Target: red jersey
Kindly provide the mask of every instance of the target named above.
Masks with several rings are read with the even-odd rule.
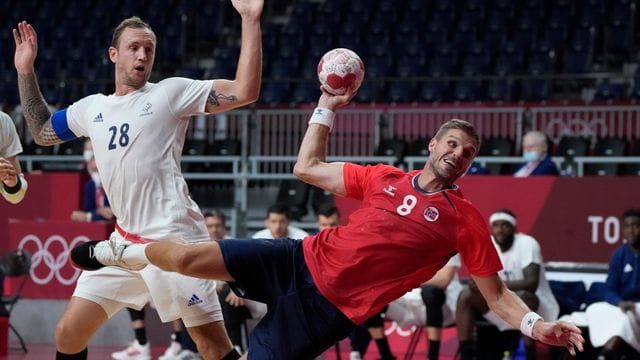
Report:
[[[502,267],[483,218],[476,208],[456,189],[427,193],[416,184],[420,171],[405,172],[389,165],[363,166],[346,163],[344,167],[344,180],[347,197],[363,200],[362,206],[351,215],[346,225],[324,230],[317,235],[305,238],[303,245],[304,257],[316,285],[321,293],[355,323],[360,323],[381,310],[383,306],[430,279],[454,254],[459,253],[471,274],[485,276],[497,273]]]

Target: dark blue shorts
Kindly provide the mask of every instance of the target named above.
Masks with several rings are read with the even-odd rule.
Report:
[[[346,337],[355,327],[354,323],[318,292],[304,259],[301,241],[290,239],[248,239],[244,240],[223,240],[219,241],[225,264],[229,273],[236,281],[229,284],[237,295],[268,304],[268,312],[249,336],[249,345],[248,360],[282,359],[313,359],[338,341]]]

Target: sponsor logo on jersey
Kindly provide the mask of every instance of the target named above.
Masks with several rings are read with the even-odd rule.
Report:
[[[384,192],[392,196],[395,196],[395,194],[394,192],[397,188],[391,185],[388,185],[387,187],[383,189]]]
[[[203,302],[196,294],[193,294],[188,302],[187,306],[191,306],[199,304]]]
[[[99,113],[93,120],[93,122],[103,122],[104,120],[102,114],[103,113]]]
[[[138,116],[148,116],[153,114],[152,110],[151,112],[152,104],[149,102],[147,102],[142,109],[142,113]]]
[[[439,217],[439,211],[436,207],[430,206],[424,210],[423,217],[429,222],[435,222]]]

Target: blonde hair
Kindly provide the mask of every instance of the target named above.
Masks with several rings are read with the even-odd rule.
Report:
[[[118,48],[119,42],[123,31],[127,28],[143,29],[147,29],[151,31],[155,35],[155,34],[149,24],[145,22],[137,16],[133,16],[123,20],[114,30],[112,37],[111,46]]]

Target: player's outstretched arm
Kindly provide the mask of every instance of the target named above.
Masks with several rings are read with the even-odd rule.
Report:
[[[572,355],[575,355],[576,350],[583,351],[583,346],[584,340],[579,329],[570,323],[560,321],[554,322],[545,322],[541,317],[530,310],[518,296],[507,288],[497,274],[485,277],[476,276],[472,275],[472,278],[485,299],[491,310],[515,328],[519,328],[523,334],[550,345],[566,347]]]
[[[205,110],[209,113],[216,113],[225,111],[255,102],[259,97],[261,81],[262,59],[262,45],[260,25],[260,19],[263,7],[263,0],[232,0],[232,4],[242,19],[242,33],[240,54],[237,66],[235,80],[220,80],[214,81],[213,86],[208,98]]]
[[[343,179],[343,169],[344,163],[338,162],[326,163],[327,144],[328,138],[332,127],[336,109],[349,103],[355,94],[355,89],[350,89],[343,95],[332,95],[323,90],[316,109],[311,117],[308,127],[299,149],[297,161],[293,170],[294,174],[302,181],[338,195],[345,195],[346,192]]]
[[[34,28],[27,21],[23,21],[18,24],[18,28],[13,30],[13,35],[16,47],[14,61],[18,76],[18,82],[20,99],[27,124],[36,143],[40,145],[53,145],[62,142],[53,129],[50,122],[51,115],[46,102],[39,88],[38,82],[35,73],[34,64],[37,53],[37,34]]]

